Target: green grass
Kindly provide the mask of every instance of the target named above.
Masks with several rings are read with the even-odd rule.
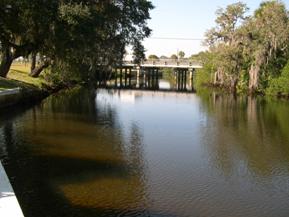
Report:
[[[30,64],[21,64],[17,63],[12,65],[10,71],[8,75],[8,79],[10,79],[23,82],[34,86],[40,88],[44,85],[42,84],[46,84],[46,82],[43,77],[43,76],[40,75],[39,78],[34,78],[29,76],[30,66]]]
[[[44,84],[48,83],[44,80],[43,75],[38,78],[33,78],[29,76],[30,66],[30,64],[26,64],[16,63],[12,65],[10,70],[6,79],[0,77],[0,91],[2,90],[19,87],[26,88],[42,88],[43,84]]]

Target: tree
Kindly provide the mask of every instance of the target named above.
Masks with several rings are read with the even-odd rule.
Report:
[[[28,56],[32,51],[36,51],[40,47],[50,31],[50,22],[56,15],[58,1],[54,0],[50,1],[49,5],[47,5],[47,1],[43,0],[20,0],[16,1],[10,0],[2,0],[0,3],[0,40],[1,44],[0,51],[2,57],[0,67],[0,76],[5,77],[8,73],[13,60],[21,56]]]
[[[211,54],[214,54],[213,62],[215,73],[214,84],[222,86],[230,86],[232,90],[236,90],[236,87],[239,82],[239,87],[246,87],[250,93],[263,92],[270,85],[285,84],[284,79],[278,80],[281,71],[289,60],[289,21],[288,12],[284,4],[280,1],[270,0],[262,3],[252,16],[248,17],[245,16],[247,9],[246,5],[240,2],[230,5],[225,9],[219,9],[217,12],[216,27],[209,30],[206,34],[206,39],[205,43],[209,46]],[[283,78],[286,73],[282,73]]]
[[[228,5],[225,9],[223,8],[218,9],[216,12],[217,17],[215,21],[216,25],[217,26],[213,28],[206,32],[206,38],[205,43],[210,46],[214,46],[219,43],[224,43],[229,45],[233,43],[236,39],[235,37],[236,35],[236,31],[241,24],[249,18],[245,16],[246,12],[248,11],[248,7],[244,3],[238,2],[233,4]]]
[[[222,8],[216,11],[217,17],[215,21],[217,26],[213,28],[206,33],[206,39],[205,43],[210,47],[211,52],[215,53],[216,57],[214,60],[216,66],[215,77],[214,81],[215,85],[221,85],[229,86],[232,91],[236,93],[236,89],[238,81],[238,76],[242,67],[243,60],[242,58],[243,46],[242,41],[244,36],[241,28],[239,27],[248,19],[245,15],[248,9],[246,5],[240,2],[226,6],[226,10]]]
[[[279,61],[282,57],[286,56],[288,52],[289,34],[289,30],[288,13],[284,4],[278,1],[268,1],[262,3],[259,9],[256,10],[253,16],[248,23],[249,35],[251,37],[247,37],[247,55],[250,56],[249,83],[249,91],[253,93],[258,90],[260,79],[260,74],[263,73],[264,74],[270,67],[270,71],[278,70],[279,71],[283,68],[286,63],[286,59],[287,58],[283,58],[285,61],[281,62]]]
[[[203,66],[201,69],[197,69],[194,78],[194,86],[197,90],[205,85],[212,83],[212,74],[211,72],[216,70],[214,65],[213,60],[215,58],[215,54],[211,52],[207,51],[203,51],[191,56],[191,59],[196,60],[199,62],[200,62],[204,65]]]
[[[175,54],[172,54],[170,58],[174,60],[177,60],[178,58],[179,57]]]
[[[54,48],[50,54],[44,54],[54,60],[55,70],[60,71],[74,72],[77,74],[82,70],[82,79],[92,79],[98,71],[108,71],[111,66],[121,63],[125,52],[125,47],[129,45],[133,45],[135,61],[140,61],[144,56],[144,49],[140,42],[150,35],[151,30],[147,26],[147,21],[150,17],[149,12],[153,7],[150,1],[141,1],[137,0],[127,1],[122,0],[112,1],[98,1],[92,2],[88,0],[79,2],[75,0],[66,4],[60,5],[60,15],[59,20],[56,26],[55,40],[52,42],[57,46],[49,46]],[[70,45],[73,40],[73,46]],[[44,52],[49,51],[47,48]]]
[[[160,59],[168,59],[168,57],[164,55],[160,56]]]
[[[1,33],[0,38],[2,55],[2,59],[0,69],[0,76],[6,76],[13,60],[19,56],[27,56],[32,52],[37,53],[42,61],[38,66],[32,69],[31,76],[36,77],[40,74],[43,69],[50,66],[53,72],[63,73],[74,72],[84,79],[92,78],[96,72],[100,70],[104,70],[122,61],[126,45],[132,45],[138,58],[142,58],[144,50],[141,41],[150,35],[151,30],[147,27],[147,21],[150,17],[149,12],[153,7],[150,1],[144,0],[140,1],[136,0],[127,1],[123,0],[107,1],[93,1],[89,0],[81,1],[76,0],[64,1],[52,0],[48,6],[46,0],[21,0],[17,1],[9,0],[4,0],[0,2],[0,31]]]
[[[269,81],[269,86],[267,90],[266,89],[266,93],[270,95],[281,96],[285,96],[289,97],[289,59],[286,65],[282,70],[281,72],[282,72],[280,76]]]
[[[159,57],[156,55],[152,54],[148,56],[148,59],[151,60],[159,60]]]
[[[179,58],[182,59],[185,57],[185,52],[181,51],[179,51],[178,54]]]
[[[143,45],[139,42],[137,43],[135,43],[133,49],[133,60],[135,64],[140,64],[144,59],[145,61],[145,49]]]

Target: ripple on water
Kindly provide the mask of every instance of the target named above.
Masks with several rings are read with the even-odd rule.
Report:
[[[67,95],[53,96],[45,100],[42,105],[23,112],[0,126],[0,154],[17,193],[28,217],[42,214],[53,217],[121,216],[180,217],[287,217],[289,212],[289,144],[287,116],[288,104],[269,102],[261,105],[252,100],[248,110],[248,100],[234,100],[227,96],[208,95],[200,97],[194,94],[181,94],[165,92],[117,91],[100,90],[96,92],[86,90]]]

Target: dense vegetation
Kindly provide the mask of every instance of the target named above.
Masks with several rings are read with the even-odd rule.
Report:
[[[110,0],[106,1],[92,0],[51,0],[48,4],[47,0],[0,0],[0,77],[6,77],[10,70],[12,62],[21,56],[31,58],[31,63],[30,77],[38,77],[44,69],[49,68],[46,79],[56,83],[65,80],[90,81],[96,79],[98,71],[107,71],[110,77],[110,68],[122,61],[127,46],[132,45],[134,53],[134,61],[138,63],[145,58],[142,40],[150,35],[151,31],[146,24],[150,16],[149,12],[153,7],[149,0]],[[282,95],[289,96],[289,14],[285,6],[281,1],[271,0],[263,2],[260,6],[252,15],[248,15],[248,8],[243,2],[238,2],[217,10],[216,26],[207,32],[205,43],[210,49],[192,57],[201,60],[204,64],[204,68],[197,73],[196,86],[204,84],[212,84],[219,87],[227,88],[233,92],[259,93],[273,95]],[[172,55],[170,59],[181,59],[185,57],[185,53],[181,51],[176,55]],[[153,60],[169,58],[164,56],[149,55],[149,59]]]
[[[6,77],[9,72],[12,62],[20,56],[32,58],[31,77],[37,77],[44,69],[49,67],[51,76],[55,79],[75,78],[83,80],[90,80],[94,78],[99,70],[106,70],[121,61],[125,53],[125,48],[130,44],[133,48],[136,63],[144,57],[144,48],[141,42],[144,38],[149,36],[151,31],[148,27],[146,22],[150,17],[149,12],[153,7],[151,2],[147,0],[109,0],[105,1],[93,0],[53,0],[49,1],[45,0],[0,0],[0,54],[1,58],[0,71],[0,77]]]
[[[198,78],[197,82],[202,83],[210,83],[220,87],[227,88],[234,92],[264,93],[276,95],[289,95],[289,14],[284,4],[280,1],[272,1],[264,1],[257,10],[252,15],[248,16],[248,7],[244,4],[240,2],[232,4],[223,9],[217,10],[216,26],[206,32],[206,44],[210,49],[206,52],[201,52],[197,57],[204,62],[204,68],[198,73],[200,77]]]

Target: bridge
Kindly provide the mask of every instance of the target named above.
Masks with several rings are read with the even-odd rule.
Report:
[[[171,69],[173,74],[176,85],[176,89],[180,91],[185,91],[189,88],[194,90],[193,86],[193,82],[195,70],[203,67],[201,63],[197,61],[193,60],[185,59],[178,60],[172,59],[160,59],[156,60],[148,60],[144,61],[139,64],[136,64],[131,61],[125,61],[120,65],[115,67],[111,73],[109,78],[105,77],[104,79],[100,73],[100,78],[97,79],[100,81],[99,86],[106,86],[108,81],[114,80],[114,88],[144,88],[148,89],[155,90],[159,89],[159,80],[162,74],[162,70],[166,68]]]

